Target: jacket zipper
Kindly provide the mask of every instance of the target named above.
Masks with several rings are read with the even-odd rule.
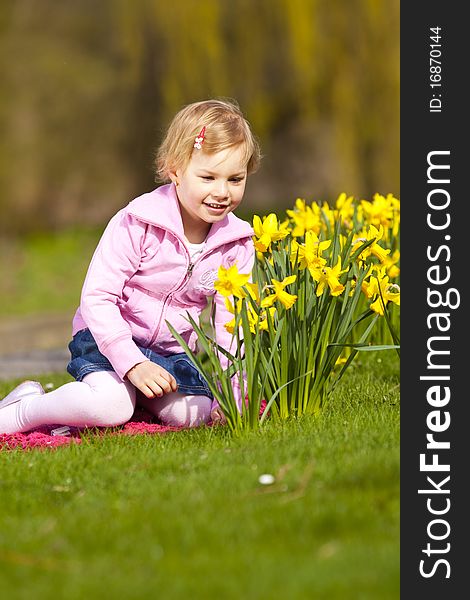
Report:
[[[188,268],[186,274],[185,279],[189,279],[192,275],[193,267],[194,269],[194,264],[190,262],[188,266]]]
[[[150,340],[149,344],[150,348],[156,340],[160,331],[163,318],[166,311],[166,308],[169,302],[175,294],[183,289],[192,275],[193,270],[196,262],[202,257],[202,253],[194,263],[191,262],[191,258],[189,254],[186,249],[189,259],[187,268],[183,278],[176,287],[171,290],[165,297],[163,301],[162,308],[159,320],[154,332]]]
[[[216,248],[220,246],[219,245],[214,248],[211,248],[209,251],[203,252],[195,259],[194,263],[191,262],[191,258],[183,240],[171,230],[164,228],[179,241],[185,249],[188,260],[188,265],[184,276],[177,286],[170,291],[163,300],[162,308],[159,320],[154,332],[149,342],[149,347],[151,347],[155,342],[160,331],[163,318],[167,306],[172,297],[178,292],[182,290],[192,275],[195,264]],[[221,245],[234,241],[241,238],[234,238],[223,242]]]

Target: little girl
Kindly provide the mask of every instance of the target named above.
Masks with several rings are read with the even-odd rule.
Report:
[[[113,217],[104,232],[91,261],[82,290],[80,305],[73,319],[73,338],[69,345],[71,357],[67,370],[76,380],[46,394],[38,381],[24,381],[0,402],[0,433],[24,432],[41,425],[54,424],[84,427],[121,425],[131,418],[137,401],[165,424],[192,427],[211,421],[223,420],[223,416],[205,381],[170,333],[166,321],[172,324],[192,349],[196,349],[197,337],[186,318],[187,312],[197,321],[210,296],[215,294],[217,343],[229,350],[232,337],[223,327],[233,316],[226,310],[222,297],[213,290],[218,267],[236,264],[240,273],[251,272],[254,256],[251,225],[232,214],[242,200],[248,175],[258,168],[261,156],[258,143],[238,106],[229,101],[209,100],[188,105],[176,114],[157,153],[156,168],[160,180],[170,182],[133,200]]]

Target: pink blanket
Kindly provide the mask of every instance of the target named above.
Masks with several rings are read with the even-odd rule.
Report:
[[[55,448],[72,443],[81,444],[81,430],[75,427],[70,427],[68,432],[64,435],[57,434],[55,430],[60,429],[60,425],[49,425],[37,428],[27,433],[4,434],[0,434],[0,451],[21,448],[25,450],[32,448]],[[109,434],[120,435],[155,434],[162,434],[171,431],[177,431],[183,428],[166,426],[152,421],[153,417],[142,408],[138,408],[129,422],[118,428],[93,428],[92,431],[97,435]]]
[[[75,427],[70,427],[65,435],[58,434],[57,431],[63,429],[60,425],[49,425],[37,428],[27,433],[5,434],[0,434],[0,451],[15,449],[20,448],[24,450],[35,448],[43,449],[46,448],[55,448],[73,443],[77,444],[81,444],[81,430]],[[94,428],[90,430],[96,435],[102,435],[106,434],[117,435],[162,434],[172,431],[180,431],[183,427],[166,426],[155,422],[156,418],[139,406],[135,411],[130,421],[121,427],[109,428]],[[260,416],[264,411],[266,406],[266,402],[262,401],[261,405]]]

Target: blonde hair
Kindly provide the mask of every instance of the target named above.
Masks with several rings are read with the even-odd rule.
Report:
[[[205,137],[201,150],[194,151],[212,154],[233,147],[244,145],[244,157],[248,174],[255,172],[258,168],[261,158],[260,146],[248,122],[244,117],[237,103],[233,100],[221,99],[212,99],[189,104],[184,107],[175,115],[168,128],[165,136],[156,154],[155,163],[156,178],[161,181],[170,181],[169,173],[173,170],[186,168],[191,158],[194,148],[195,137],[200,133],[201,129],[205,126]]]

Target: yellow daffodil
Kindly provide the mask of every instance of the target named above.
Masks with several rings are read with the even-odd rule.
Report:
[[[286,292],[284,289],[286,286],[292,283],[296,280],[296,274],[285,278],[280,282],[274,279],[271,279],[272,285],[268,287],[274,288],[274,293],[266,297],[262,300],[261,305],[264,308],[272,306],[275,301],[278,300],[283,304],[286,309],[291,308],[297,299],[297,295],[293,295]]]
[[[255,249],[262,253],[269,250],[272,242],[280,240],[289,235],[288,224],[287,222],[279,223],[275,213],[271,213],[261,221],[260,216],[254,215],[253,219],[253,228],[257,238],[254,242]]]
[[[254,283],[247,283],[246,287],[247,287],[249,293],[253,300],[254,300],[259,306],[261,302],[258,284]],[[261,311],[258,319],[256,314],[257,320],[257,326],[260,331],[264,330],[268,331],[268,322],[266,312],[268,311]],[[268,309],[272,320],[276,311],[275,306]],[[249,309],[252,309],[251,305]]]
[[[320,241],[314,231],[307,231],[305,235],[305,244],[302,245],[293,240],[291,246],[291,262],[294,267],[297,260],[298,265],[301,270],[307,268],[311,271],[321,269],[326,264],[326,260],[322,256],[322,252],[328,248],[331,244],[331,240]]]
[[[256,333],[256,326],[258,322],[258,317],[251,306],[247,304],[247,313],[249,324],[250,331],[253,333]],[[242,299],[238,299],[236,305],[236,312],[234,306],[227,296],[225,299],[225,306],[229,312],[235,315],[235,312],[240,313],[243,308],[243,303]],[[224,326],[227,331],[233,335],[235,328],[236,317],[234,317],[231,321],[225,324]]]
[[[373,203],[365,200],[361,200],[361,205],[365,218],[368,223],[378,228],[381,224],[384,228],[388,229],[391,223],[393,216],[393,211],[391,206],[385,197],[380,194],[376,193],[373,198]]]
[[[261,312],[258,323],[258,327],[260,331],[267,331],[268,329],[268,323],[267,314],[265,313],[269,312],[272,321],[274,319],[274,315],[276,311],[276,307],[270,307],[265,311]]]
[[[389,284],[388,280],[388,276],[387,276],[381,280],[380,280],[379,284],[382,296],[382,299],[378,293],[377,299],[370,305],[371,309],[377,313],[382,316],[384,315],[384,305],[386,306],[389,301],[394,303],[399,306],[400,304],[400,287],[396,284]]]
[[[260,299],[259,288],[257,283],[247,283],[246,286],[251,297],[252,298],[259,304],[260,303]]]
[[[367,273],[362,283],[361,290],[365,295],[368,300],[375,296],[378,292],[377,279],[382,279],[385,275],[385,267],[379,267],[379,269],[375,268],[377,265],[370,265]],[[375,273],[374,277],[372,275]]]
[[[365,200],[361,200],[360,206],[363,212],[365,221],[377,227],[383,226],[385,230],[384,235],[384,239],[389,240],[389,229],[392,228],[392,235],[396,236],[398,232],[400,219],[400,201],[391,194],[389,194],[385,197],[377,192],[373,197],[373,201],[371,202]]]
[[[251,333],[255,334],[259,331],[268,330],[268,323],[266,311],[261,311],[259,316],[250,304],[247,302],[246,307],[250,331]],[[236,304],[236,312],[234,306],[228,297],[225,300],[225,306],[229,312],[235,315],[235,312],[240,313],[244,307],[241,299],[238,300]],[[254,299],[259,301],[259,296],[257,286],[256,284],[247,284],[250,294]],[[225,329],[233,335],[235,328],[236,317],[224,325]],[[273,307],[268,310],[273,320],[276,309]]]
[[[336,203],[336,209],[334,212],[336,219],[341,219],[341,220],[347,228],[351,228],[353,223],[354,209],[355,211],[354,202],[354,196],[347,196],[347,194],[343,192],[338,196]]]
[[[248,320],[249,324],[250,332],[254,334],[257,333],[259,320],[258,316],[251,306],[249,306],[247,312]]]
[[[385,307],[389,301],[391,301],[400,306],[400,289],[398,285],[390,283],[388,275],[386,275],[386,267],[384,266],[381,268],[371,268],[369,272],[370,273],[370,277],[369,281],[364,281],[362,285],[362,290],[368,299],[375,298],[375,300],[371,303],[370,308],[381,316],[384,314],[384,303]]]
[[[235,315],[235,308],[229,297],[225,297],[225,301],[224,302],[227,309],[230,313]],[[233,335],[235,328],[235,316],[231,321],[225,324],[224,326],[227,331]],[[238,313],[241,309],[242,303],[242,299],[238,299],[236,304]]]
[[[400,268],[396,264],[400,259],[400,251],[396,249],[391,256],[387,256],[384,261],[384,264],[386,268],[387,274],[391,279],[398,277],[400,273]]]
[[[330,289],[331,296],[339,296],[344,290],[344,285],[341,284],[338,279],[341,274],[347,272],[347,270],[341,270],[341,258],[339,255],[336,266],[331,268],[325,266],[312,272],[311,273],[313,278],[317,283],[316,295],[319,296],[325,291],[327,284]]]
[[[291,229],[289,221],[289,219],[285,219],[284,221],[280,222],[279,230],[280,229],[283,233],[285,232],[288,236],[291,232]]]
[[[227,322],[224,326],[225,328],[229,333],[233,335],[234,334],[235,326],[235,319],[234,317],[231,321]]]
[[[390,252],[390,249],[386,249],[379,245],[378,243],[382,238],[384,234],[384,230],[382,224],[378,230],[371,224],[365,234],[355,238],[353,242],[352,249],[353,252],[362,244],[366,241],[374,239],[373,243],[360,253],[359,260],[365,261],[370,255],[374,255],[383,263]]]
[[[250,274],[243,274],[238,272],[238,268],[235,264],[227,269],[221,265],[218,270],[218,278],[214,283],[214,288],[222,295],[226,297],[231,296],[235,296],[239,298],[245,297],[246,293],[241,289],[248,281],[250,277]]]
[[[310,206],[307,206],[305,200],[298,198],[296,201],[294,210],[286,210],[287,214],[291,218],[295,225],[291,232],[293,237],[302,237],[308,231],[313,231],[318,234],[322,228],[321,215],[321,210],[318,204],[314,203]]]

